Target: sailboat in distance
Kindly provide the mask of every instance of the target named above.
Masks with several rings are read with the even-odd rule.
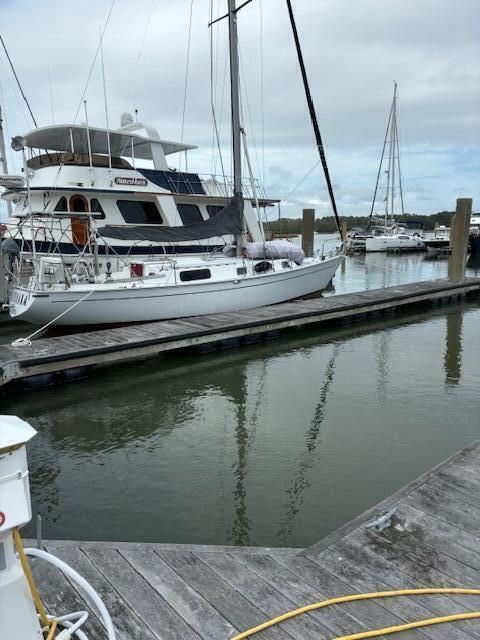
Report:
[[[178,227],[164,227],[142,219],[142,224],[89,226],[93,260],[89,260],[87,251],[81,253],[73,264],[66,264],[62,255],[38,256],[34,254],[18,258],[9,303],[9,310],[12,317],[38,324],[53,322],[65,325],[90,325],[148,321],[241,310],[283,302],[323,290],[330,282],[344,256],[336,249],[327,254],[320,252],[306,258],[301,250],[286,241],[268,241],[247,242],[241,160],[243,131],[240,120],[239,77],[237,34],[237,9],[235,0],[228,0],[228,10],[233,158],[234,173],[233,193],[226,205],[211,218]],[[223,250],[201,255],[181,256],[156,254],[143,259],[110,260],[108,254],[103,258],[104,270],[98,269],[97,238],[156,242],[183,241],[230,235],[236,240]],[[86,128],[88,152],[101,155],[107,150],[106,165],[111,167],[110,131],[92,140]],[[123,166],[122,185],[136,186],[136,169]],[[15,145],[25,154],[25,142],[18,138]],[[122,143],[127,149],[129,132],[124,130]],[[83,215],[90,224],[89,210]]]
[[[402,180],[397,116],[398,84],[394,81],[394,92],[388,119],[386,131],[371,208],[368,233],[365,239],[365,248],[367,252],[378,252],[390,250],[424,250],[424,243],[421,237],[421,229],[412,231],[403,227],[401,222],[395,222],[395,214],[404,216],[404,196]],[[383,190],[383,218],[374,215],[375,208],[382,178],[386,180]]]

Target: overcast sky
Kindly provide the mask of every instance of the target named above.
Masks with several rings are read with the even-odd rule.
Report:
[[[456,197],[474,197],[474,209],[480,208],[480,0],[292,0],[340,214],[361,215],[369,212],[395,79],[399,84],[399,125],[406,212],[427,214],[454,207]],[[318,161],[284,0],[254,0],[239,12],[243,118],[255,171],[270,196],[284,199],[282,215],[297,216],[303,206],[315,206],[318,216],[331,214],[320,166],[289,196],[291,192]],[[110,125],[118,127],[122,111],[138,108],[140,120],[155,125],[165,140],[181,139],[191,0],[116,0],[103,42]],[[73,122],[112,0],[0,0],[0,29],[39,125]],[[210,0],[193,0],[193,8],[183,140],[200,148],[189,155],[189,170],[220,173],[220,165],[212,150],[212,122],[210,102]],[[213,26],[214,98],[228,172],[230,168],[228,105],[226,20]],[[0,80],[9,136],[30,131],[32,124],[7,65],[5,54],[0,50]],[[105,126],[101,66],[97,62],[86,94],[90,125]],[[213,16],[223,15],[227,0],[213,0]],[[20,163],[8,153],[8,161],[17,172]],[[179,166],[179,157],[171,157],[169,164]],[[50,69],[53,113],[48,78]],[[77,122],[85,121],[82,109]],[[137,64],[144,33],[143,51]]]

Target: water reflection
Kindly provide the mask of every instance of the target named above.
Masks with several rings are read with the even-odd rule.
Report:
[[[339,512],[345,521],[362,509],[359,501],[376,502],[379,473],[384,490],[390,492],[430,466],[423,459],[439,446],[438,460],[450,453],[443,447],[449,437],[457,450],[462,436],[472,441],[471,389],[478,385],[478,370],[472,364],[479,336],[467,314],[479,315],[478,302],[376,320],[367,324],[325,329],[311,328],[278,341],[202,356],[166,357],[111,370],[97,371],[90,380],[9,400],[8,410],[32,422],[40,431],[30,450],[34,507],[45,516],[48,537],[78,538],[78,518],[83,517],[81,538],[253,544],[281,544],[302,546],[310,541],[303,537],[306,529],[318,538],[332,527]],[[452,415],[460,415],[455,436],[442,426]],[[422,435],[417,434],[419,420],[405,420],[406,415],[421,416]],[[445,394],[445,385],[455,389],[455,396]],[[70,507],[82,504],[82,516]],[[398,466],[394,449],[401,446]],[[462,352],[462,341],[473,348]],[[417,457],[420,467],[410,468]]]
[[[444,358],[445,378],[445,387],[453,387],[459,384],[461,375],[462,351],[462,331],[463,315],[458,312],[448,314],[446,320],[446,345]]]
[[[386,401],[388,396],[387,393],[387,384],[389,369],[390,351],[389,347],[390,337],[390,332],[386,330],[379,333],[374,336],[374,348],[376,364],[376,374],[378,399],[383,405]]]
[[[307,432],[305,436],[305,448],[298,460],[289,487],[286,491],[287,497],[284,520],[281,527],[276,536],[282,545],[287,545],[291,539],[298,515],[304,502],[304,491],[311,486],[311,480],[307,479],[308,474],[319,461],[320,457],[316,452],[317,447],[321,442],[319,436],[322,424],[324,420],[328,395],[332,384],[335,372],[335,363],[341,348],[340,343],[334,343],[332,354],[327,364],[317,403]]]

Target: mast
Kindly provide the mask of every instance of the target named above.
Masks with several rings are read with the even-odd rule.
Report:
[[[395,188],[395,163],[396,157],[395,157],[397,145],[397,127],[396,114],[397,92],[397,84],[394,80],[393,112],[392,131],[391,149],[392,159],[392,166],[391,189],[391,218],[393,223],[394,217]]]
[[[2,107],[0,103],[0,161],[2,168],[3,174],[8,174],[8,167],[7,163],[5,143],[3,125],[2,111]],[[10,218],[12,211],[12,203],[9,201],[7,201],[7,213]]]
[[[239,65],[238,48],[237,15],[236,0],[228,0],[229,43],[230,73],[231,97],[231,115],[233,158],[234,188],[234,200],[240,208],[241,217],[243,218],[242,178],[241,157],[241,133],[240,112],[239,89]],[[237,255],[241,255],[243,240],[243,233],[236,236],[236,247]]]
[[[293,34],[298,59],[300,67],[307,103],[314,132],[317,148],[322,165],[332,208],[339,234],[342,236],[341,226],[328,167],[323,143],[318,123],[315,109],[309,86],[308,79],[304,62],[292,7],[291,0],[286,0],[288,12]]]

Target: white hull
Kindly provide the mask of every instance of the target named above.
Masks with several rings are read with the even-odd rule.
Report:
[[[367,237],[365,247],[367,252],[384,252],[398,249],[423,250],[425,247],[424,243],[421,238],[417,237],[393,236],[379,236],[375,237]]]
[[[240,277],[223,281],[167,285],[152,285],[131,281],[121,286],[117,283],[105,283],[48,292],[36,292],[27,288],[17,287],[12,290],[10,316],[36,324],[45,324],[70,308],[66,314],[54,323],[61,325],[87,325],[141,322],[235,311],[278,303],[323,290],[330,282],[341,261],[341,255],[324,259],[306,259],[302,266],[246,277]],[[74,304],[86,296],[92,290],[92,294],[72,308]]]

